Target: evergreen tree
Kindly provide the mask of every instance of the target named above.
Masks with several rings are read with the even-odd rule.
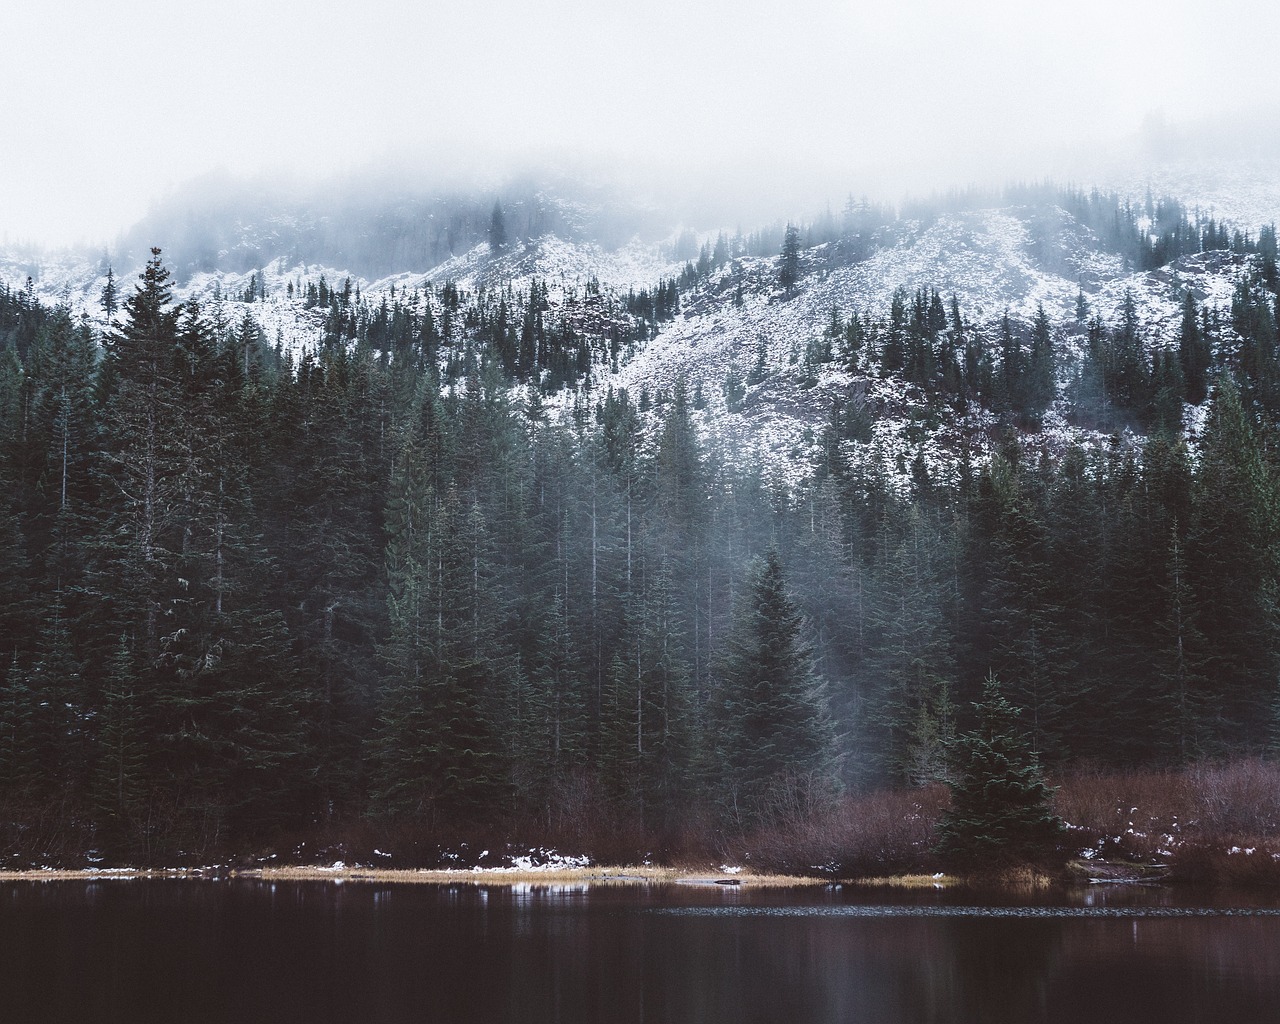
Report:
[[[960,735],[955,745],[955,781],[952,787],[952,807],[939,819],[937,852],[950,859],[967,864],[994,864],[1040,858],[1052,852],[1066,826],[1050,809],[1051,792],[1045,784],[1038,764],[1023,736],[1018,710],[1006,699],[994,674],[987,676],[981,700],[974,704],[977,727]]]
[[[108,266],[105,283],[100,296],[100,302],[108,322],[113,321],[118,305],[118,295],[112,267]]]
[[[718,751],[723,760],[722,800],[733,823],[750,826],[768,818],[775,803],[798,794],[802,800],[819,805],[838,789],[838,745],[824,685],[813,672],[811,651],[803,638],[804,620],[789,595],[781,560],[773,548],[751,568],[745,591],[740,600],[718,680]]]
[[[182,409],[177,377],[179,306],[173,304],[168,271],[161,262],[159,249],[154,248],[134,292],[124,301],[125,322],[119,331],[106,339],[107,402],[113,428],[104,493],[115,499],[103,538],[106,561],[102,595],[116,611],[111,636],[124,631],[138,636],[142,663],[151,665],[160,653],[161,618],[179,580],[173,569],[178,476],[182,463],[179,442],[183,434],[179,425]]]
[[[939,741],[946,729],[950,697],[947,684],[953,673],[953,640],[948,626],[945,603],[947,544],[919,502],[901,511],[896,503],[887,507],[881,523],[867,620],[872,629],[860,676],[863,713],[859,748],[881,777],[905,778],[918,783],[928,781],[932,766],[939,764],[938,749],[925,741],[930,730]]]
[[[8,669],[0,686],[0,804],[12,810],[33,799],[43,775],[38,742],[34,725],[39,702],[32,691],[29,675],[19,664],[15,654],[10,658]]]
[[[785,233],[781,253],[779,269],[779,281],[789,298],[800,277],[800,247],[799,230],[794,224],[788,223]]]
[[[504,214],[500,202],[495,200],[490,220],[488,235],[488,242],[491,252],[497,253],[507,244],[507,234]]]
[[[1194,518],[1187,540],[1187,573],[1200,610],[1197,623],[1205,641],[1204,674],[1208,686],[1207,733],[1221,743],[1237,748],[1260,741],[1274,691],[1280,645],[1275,586],[1277,576],[1278,534],[1276,488],[1257,430],[1242,404],[1235,382],[1226,373],[1217,379],[1196,473]]]
[[[104,842],[109,847],[122,845],[125,856],[137,849],[137,840],[145,838],[145,827],[141,820],[147,788],[147,750],[146,741],[150,726],[133,686],[136,674],[128,638],[123,636],[109,666],[101,700],[100,721],[96,732],[97,752],[92,789],[93,801],[104,818]]]
[[[1051,404],[1056,394],[1056,365],[1050,323],[1041,303],[1033,321],[1028,369],[1029,379],[1026,388],[1026,412],[1030,421],[1038,423],[1041,417]]]
[[[1208,375],[1212,362],[1210,341],[1201,327],[1194,297],[1189,290],[1184,297],[1182,318],[1179,337],[1178,357],[1186,390],[1186,400],[1194,405],[1200,405],[1206,400],[1208,388]]]

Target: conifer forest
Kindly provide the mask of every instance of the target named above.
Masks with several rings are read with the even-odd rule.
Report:
[[[1038,766],[1165,769],[1208,759],[1270,755],[1280,743],[1280,344],[1275,229],[1241,237],[1162,205],[1149,236],[1095,197],[1074,196],[1075,212],[1137,266],[1161,267],[1184,252],[1233,251],[1245,265],[1228,312],[1187,296],[1177,338],[1156,345],[1127,300],[1114,320],[1094,315],[1082,289],[1075,322],[979,320],[945,291],[899,289],[888,308],[838,308],[796,361],[798,375],[836,364],[856,379],[897,379],[914,390],[921,424],[981,412],[991,454],[962,450],[947,474],[922,459],[866,457],[877,409],[854,388],[823,411],[814,463],[791,475],[740,457],[733,437],[700,431],[695,414],[711,400],[740,404],[755,379],[729,373],[713,397],[702,380],[627,390],[608,374],[700,294],[712,272],[747,251],[722,236],[676,277],[622,295],[587,284],[569,309],[548,303],[543,285],[472,290],[437,281],[372,300],[347,283],[289,279],[289,296],[326,316],[322,344],[302,355],[276,345],[257,326],[176,298],[164,252],[156,248],[137,279],[108,278],[105,327],[22,289],[0,289],[0,821],[7,848],[32,856],[90,847],[115,860],[181,863],[356,830],[446,837],[619,835],[631,856],[675,851],[833,805],[840,795],[955,781],[953,751],[993,681]],[[775,257],[779,303],[803,286],[818,228],[792,226],[756,243]],[[1049,408],[1105,440],[1083,445],[1040,430]],[[509,243],[496,206],[487,237],[495,251]],[[1201,425],[1192,444],[1182,426],[1189,412]]]

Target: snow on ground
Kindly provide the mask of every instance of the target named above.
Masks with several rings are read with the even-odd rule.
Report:
[[[564,288],[573,287],[581,291],[592,278],[620,292],[652,288],[661,278],[678,275],[683,265],[664,259],[659,246],[634,240],[616,251],[609,251],[594,243],[571,242],[552,235],[546,235],[535,240],[508,243],[500,253],[494,255],[487,244],[482,244],[418,276],[418,284],[425,280],[437,285],[452,281],[460,287],[474,290],[481,286],[506,288],[509,284],[516,291],[526,291],[534,277]],[[381,290],[394,283],[403,288],[412,275],[399,275],[374,283],[373,290]]]
[[[68,250],[36,252],[14,249],[8,251],[0,250],[0,282],[15,290],[25,289],[30,278],[32,292],[42,303],[52,306],[63,304],[69,307],[74,316],[87,315],[96,322],[102,321],[103,315],[100,303],[101,292],[106,283],[106,262],[86,250]],[[117,287],[125,283],[117,276]]]
[[[1073,314],[1079,288],[1089,290],[1095,281],[1112,279],[1124,271],[1120,258],[1101,252],[1091,234],[1055,207],[1041,213],[1013,208],[944,215],[929,225],[914,225],[912,232],[897,245],[856,266],[839,270],[813,289],[813,301],[825,308],[849,303],[874,310],[887,309],[896,289],[934,288],[947,298],[955,294],[965,315],[979,322],[993,321],[1008,311],[1016,320],[1029,321],[1041,302],[1054,320]],[[1054,231],[1046,252],[1036,252],[1030,224],[1048,218],[1047,230]],[[1060,272],[1045,268],[1056,263]]]
[[[845,317],[862,310],[884,317],[897,289],[936,288],[947,303],[954,293],[967,320],[992,335],[1006,310],[1015,322],[1027,324],[1041,305],[1057,328],[1061,347],[1078,356],[1081,336],[1075,323],[1077,295],[1083,290],[1092,313],[1114,324],[1129,294],[1146,337],[1156,344],[1173,345],[1180,323],[1184,290],[1220,309],[1228,306],[1245,259],[1226,253],[1193,254],[1155,272],[1129,272],[1120,257],[1102,251],[1094,235],[1057,207],[988,210],[941,216],[930,224],[912,223],[896,244],[853,266],[826,267],[821,250],[807,253],[807,274],[794,295],[787,298],[776,284],[776,259],[743,259],[713,275],[704,289],[682,298],[683,313],[622,368],[611,383],[632,393],[670,394],[681,376],[691,396],[699,388],[707,408],[697,416],[705,435],[733,454],[740,465],[761,467],[766,479],[779,476],[792,482],[808,474],[833,400],[855,393],[881,414],[860,457],[881,463],[902,487],[909,481],[909,462],[919,453],[935,478],[954,479],[961,450],[988,445],[989,422],[980,416],[946,422],[924,434],[912,424],[912,412],[923,410],[923,395],[899,381],[850,374],[829,364],[807,376],[802,366],[807,346],[821,338],[834,306]],[[1056,450],[1097,439],[1051,414],[1038,441]],[[763,352],[766,377],[747,389],[739,411],[729,411],[722,389],[729,372],[745,381]],[[741,306],[735,303],[738,281],[744,285]]]
[[[1232,228],[1247,231],[1256,238],[1260,226],[1280,223],[1280,160],[1255,158],[1246,159],[1176,160],[1153,167],[1130,167],[1112,172],[1100,182],[1100,190],[1116,192],[1137,206],[1141,206],[1149,189],[1153,197],[1177,196],[1193,213],[1198,209],[1204,216],[1227,221]]]

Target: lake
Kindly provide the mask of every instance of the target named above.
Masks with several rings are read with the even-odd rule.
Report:
[[[956,890],[895,893],[851,889],[777,890],[703,886],[495,887],[178,880],[0,883],[0,1021],[9,1022],[392,1022],[853,1022],[880,1024],[939,1022],[1242,1022],[1275,1020],[1280,1012],[1280,911],[1273,902],[1152,887],[1093,887],[1027,907],[1005,907]]]

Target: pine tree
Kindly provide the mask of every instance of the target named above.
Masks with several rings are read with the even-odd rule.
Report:
[[[40,752],[34,725],[39,702],[32,691],[28,672],[22,668],[15,654],[10,659],[7,672],[0,684],[0,805],[12,807],[34,797],[41,774]]]
[[[1187,573],[1199,607],[1198,625],[1206,644],[1203,661],[1208,701],[1207,735],[1235,747],[1259,742],[1275,687],[1280,636],[1275,590],[1280,541],[1275,482],[1258,433],[1230,375],[1222,374],[1215,385],[1195,479],[1194,517],[1187,539]]]
[[[1184,297],[1182,319],[1179,338],[1178,356],[1186,389],[1186,400],[1194,405],[1200,405],[1206,400],[1208,388],[1208,376],[1212,363],[1210,340],[1201,328],[1194,297],[1189,290]]]
[[[799,230],[794,224],[788,223],[785,233],[781,253],[779,269],[779,281],[789,298],[800,277],[800,247]]]
[[[122,636],[109,666],[101,700],[100,719],[96,731],[97,754],[92,786],[93,801],[104,818],[107,845],[136,843],[140,829],[139,815],[145,802],[147,758],[146,729],[148,723],[143,715],[141,703],[133,688],[135,671],[128,637]]]
[[[118,305],[118,296],[112,267],[107,267],[106,282],[101,292],[100,301],[108,322],[113,321]]]
[[[949,704],[947,682],[953,673],[952,639],[946,618],[945,591],[946,541],[919,503],[901,509],[895,504],[886,508],[880,527],[874,580],[866,618],[872,629],[860,676],[864,712],[860,719],[865,729],[859,745],[864,757],[881,777],[905,777],[917,782],[926,781],[927,772],[922,766],[922,727],[942,726],[945,716],[938,716],[939,706]],[[934,750],[925,759],[936,761]]]
[[[1050,323],[1041,303],[1033,322],[1028,370],[1029,378],[1026,389],[1026,414],[1031,421],[1037,423],[1051,404],[1056,394],[1056,368]]]
[[[977,727],[960,735],[955,745],[955,782],[952,786],[952,806],[939,820],[937,852],[962,864],[999,863],[1041,858],[1052,852],[1065,826],[1050,808],[1051,791],[1044,783],[1039,766],[1022,733],[1018,710],[1005,698],[995,674],[987,676],[981,700],[974,704]]]
[[[723,761],[722,797],[731,821],[740,826],[757,824],[769,817],[773,806],[798,796],[805,803],[820,804],[838,790],[838,743],[824,685],[814,673],[811,650],[803,638],[804,619],[789,595],[781,560],[775,548],[753,563],[744,595],[740,600],[718,680],[718,748]]]
[[[1198,660],[1203,648],[1203,639],[1197,627],[1198,609],[1190,586],[1182,542],[1176,521],[1171,528],[1167,562],[1167,578],[1163,587],[1164,613],[1157,629],[1157,670],[1162,687],[1156,708],[1162,733],[1167,737],[1168,747],[1178,762],[1187,763],[1199,753],[1198,729],[1203,710],[1203,681]]]
[[[488,242],[491,252],[495,253],[501,250],[507,243],[507,233],[505,223],[505,217],[500,202],[495,200],[491,216],[488,234]]]
[[[120,330],[106,339],[107,357],[105,377],[110,389],[107,399],[111,427],[104,492],[116,500],[103,537],[107,568],[103,595],[115,609],[114,636],[124,631],[137,635],[143,664],[150,664],[159,655],[161,616],[178,578],[172,571],[173,532],[181,456],[178,447],[181,406],[177,375],[177,337],[181,308],[173,304],[168,271],[161,262],[159,249],[154,249],[134,291],[124,302],[126,320]]]
[[[504,705],[502,661],[493,636],[493,602],[486,602],[491,570],[478,508],[465,505],[454,485],[440,492],[443,469],[436,425],[436,397],[429,385],[418,397],[419,414],[411,420],[395,465],[386,519],[388,538],[386,557],[391,635],[381,651],[386,667],[378,719],[374,800],[381,813],[428,817],[474,814],[497,797],[503,772],[496,729],[499,709]]]
[[[695,756],[695,702],[687,663],[682,658],[683,637],[677,617],[673,580],[665,561],[648,573],[644,592],[631,602],[630,628],[623,647],[625,654],[612,664],[608,681],[611,717],[601,716],[607,727],[614,769],[624,783],[621,790],[631,798],[644,824],[659,828],[678,815]]]

